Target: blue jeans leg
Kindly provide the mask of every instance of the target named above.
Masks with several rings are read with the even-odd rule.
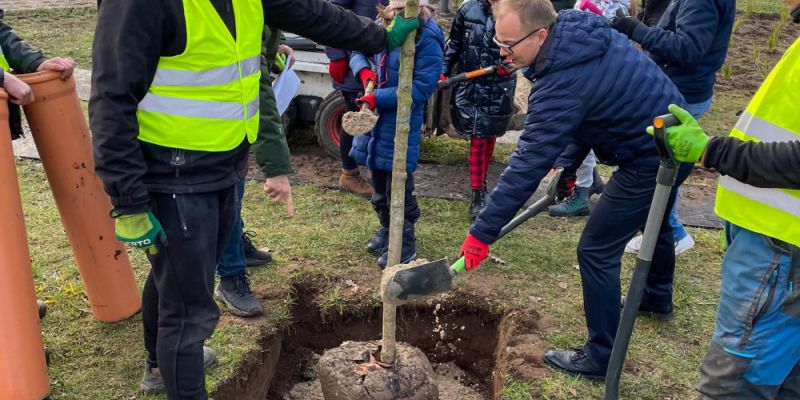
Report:
[[[683,225],[679,221],[676,215],[677,202],[671,209],[669,215],[669,222],[672,228],[674,241],[677,242],[686,237],[688,233]],[[712,97],[704,101],[687,105],[686,109],[695,119],[699,119],[708,111],[712,104]]]
[[[237,186],[237,210],[236,219],[224,250],[217,264],[217,275],[220,277],[227,277],[236,275],[245,272],[246,268],[246,261],[242,239],[244,224],[241,217],[242,203],[245,187],[244,178]]]

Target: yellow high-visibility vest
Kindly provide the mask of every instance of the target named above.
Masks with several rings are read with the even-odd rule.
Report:
[[[10,71],[10,67],[1,47],[0,48],[0,69],[7,72]]]
[[[138,105],[139,140],[167,147],[203,151],[228,151],[238,146],[246,136],[251,144],[257,137],[259,118],[259,90],[261,41],[264,24],[262,0],[232,0],[236,31],[235,39],[210,2],[201,0],[183,0],[183,6],[187,38],[184,52],[178,56],[160,57],[154,79],[145,97]]]
[[[745,141],[772,142],[800,141],[800,62],[800,38],[787,51],[766,79],[748,105],[730,135]],[[800,190],[758,188],[741,182],[728,176],[720,176],[716,199],[715,212],[722,218],[746,229],[796,245],[800,247]],[[800,171],[785,171],[790,174],[800,174]]]

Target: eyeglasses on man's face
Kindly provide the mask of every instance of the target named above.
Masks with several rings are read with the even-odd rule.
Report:
[[[507,44],[500,42],[496,35],[493,38],[493,42],[502,50],[506,50],[509,54],[513,54],[513,48],[540,31],[547,28],[545,27],[541,27],[534,30],[522,38],[511,44]]]

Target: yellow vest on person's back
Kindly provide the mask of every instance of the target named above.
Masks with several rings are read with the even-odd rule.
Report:
[[[264,26],[262,0],[232,0],[236,31],[235,39],[211,3],[206,0],[182,0],[186,29],[186,47],[181,55],[160,57],[154,79],[146,95],[138,105],[139,140],[167,147],[203,151],[228,151],[238,146],[246,136],[250,143],[254,142],[258,133],[260,60],[262,32]]]
[[[6,72],[10,70],[10,66],[9,66],[8,62],[3,53],[2,48],[0,48],[0,69],[1,69]]]
[[[750,102],[731,133],[731,136],[747,141],[773,142],[800,141],[800,38],[787,51],[766,79]],[[720,176],[717,192],[715,210],[720,217],[746,229],[796,245],[800,247],[800,190],[757,188],[727,176]],[[784,171],[788,174],[800,174],[800,171]]]

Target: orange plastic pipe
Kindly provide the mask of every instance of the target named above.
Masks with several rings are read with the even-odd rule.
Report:
[[[40,327],[22,206],[16,172],[16,167],[11,144],[6,93],[0,89],[0,189],[0,221],[3,221],[3,237],[0,241],[0,320],[0,399],[38,400],[46,398],[49,394],[50,388]]]
[[[57,72],[43,72],[18,76],[30,85],[35,97],[35,102],[23,108],[25,112],[35,143],[75,257],[94,316],[100,321],[111,322],[123,320],[140,310],[141,300],[132,269],[125,247],[115,239],[113,220],[108,216],[113,206],[94,170],[90,133],[77,94],[74,80],[61,81]]]

